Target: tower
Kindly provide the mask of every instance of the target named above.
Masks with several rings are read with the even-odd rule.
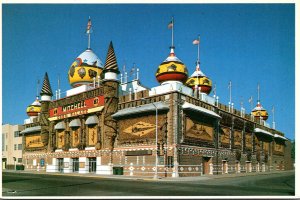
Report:
[[[156,73],[156,78],[158,82],[162,85],[170,83],[176,82],[180,84],[185,83],[186,80],[188,76],[188,71],[186,67],[182,61],[175,55],[174,36],[173,31],[174,33],[174,19],[172,19],[171,23],[167,27],[172,29],[172,44],[170,48],[170,52],[168,57],[159,65],[157,70]]]
[[[210,93],[212,86],[212,82],[200,69],[200,35],[195,41],[194,39],[193,44],[198,46],[198,56],[196,64],[196,69],[192,75],[190,76],[186,82],[186,85],[194,90],[195,90],[199,89],[201,93],[202,92],[208,94]]]
[[[92,85],[93,83],[93,79],[95,79],[99,77],[103,69],[103,65],[101,61],[98,57],[92,50],[90,47],[91,22],[91,21],[89,18],[86,33],[88,36],[88,48],[77,57],[71,65],[69,69],[68,76],[70,85],[74,88],[83,85]]]
[[[267,120],[268,118],[268,111],[267,113],[266,109],[263,108],[260,102],[260,87],[258,83],[258,89],[257,87],[258,93],[258,98],[256,107],[251,111],[251,113],[254,117],[258,119]]]
[[[104,91],[104,97],[105,101],[104,106],[103,120],[102,120],[104,124],[103,129],[103,139],[102,143],[104,148],[107,148],[111,150],[113,149],[114,141],[117,134],[117,121],[111,117],[113,113],[117,112],[118,100],[118,94],[119,82],[117,79],[117,75],[120,73],[118,67],[116,57],[114,51],[113,44],[114,43],[110,42],[107,54],[106,60],[102,74],[103,79],[102,82],[103,87]]]
[[[51,101],[51,99],[53,95],[50,84],[47,72],[46,71],[44,78],[43,85],[40,93],[41,99],[41,112],[40,117],[41,135],[43,146],[46,147],[48,143],[49,133],[49,119],[48,121],[49,115],[49,105]]]

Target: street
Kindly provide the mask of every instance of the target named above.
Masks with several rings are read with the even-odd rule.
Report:
[[[18,172],[3,172],[2,181],[2,197],[19,196],[89,196],[102,198],[105,196],[132,196],[274,196],[295,196],[295,171],[289,171],[287,172],[251,175],[245,176],[211,176],[205,177],[165,179],[156,180],[130,177],[131,178],[100,176],[101,175],[89,176],[54,174],[56,175]]]

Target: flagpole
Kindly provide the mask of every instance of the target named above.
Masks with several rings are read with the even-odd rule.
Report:
[[[172,49],[174,46],[174,17],[172,17]]]
[[[199,39],[198,46],[198,57],[199,69],[200,67],[200,35],[198,35],[198,41]]]
[[[229,86],[230,98],[230,104],[231,102],[231,89],[232,85],[231,87],[231,81],[229,82]]]
[[[39,85],[39,78],[37,81],[37,93],[36,97],[39,97],[38,93]]]
[[[260,93],[260,89],[259,82],[257,87],[258,93],[258,101],[260,101],[260,96],[259,91]]]
[[[272,110],[273,116],[273,121],[272,126],[273,124],[273,129],[275,129],[275,110],[274,105]]]
[[[88,33],[88,49],[90,49],[90,33]]]
[[[91,29],[91,25],[90,28],[88,31],[88,49],[90,49],[90,35],[91,31],[90,33]],[[87,23],[90,23],[90,15],[89,18],[89,22]]]

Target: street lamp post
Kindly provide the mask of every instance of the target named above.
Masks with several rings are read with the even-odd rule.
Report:
[[[156,123],[156,129],[155,134],[156,132],[155,136],[156,135],[155,139],[156,149],[155,164],[155,170],[154,179],[157,179],[158,177],[158,144],[157,146],[158,142],[158,126],[157,128],[158,120],[158,111],[157,106],[153,103],[152,103],[155,108],[156,112],[156,120],[155,125]]]
[[[158,122],[158,109],[156,105],[154,104],[156,103],[151,102],[151,103],[155,108],[156,113],[155,116],[155,141],[156,147],[155,162],[155,173],[153,178],[156,179],[158,179],[158,144],[157,146],[158,142],[158,124],[157,126]],[[142,98],[141,99],[142,101],[146,101],[146,99]]]

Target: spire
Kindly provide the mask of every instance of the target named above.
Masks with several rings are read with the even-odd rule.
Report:
[[[103,72],[114,72],[118,74],[120,73],[119,71],[117,62],[114,50],[112,40],[109,45],[109,46],[106,59]]]
[[[48,75],[46,71],[44,78],[43,84],[40,94],[42,96],[46,95],[49,96],[53,96],[53,95],[50,84],[48,77]]]

